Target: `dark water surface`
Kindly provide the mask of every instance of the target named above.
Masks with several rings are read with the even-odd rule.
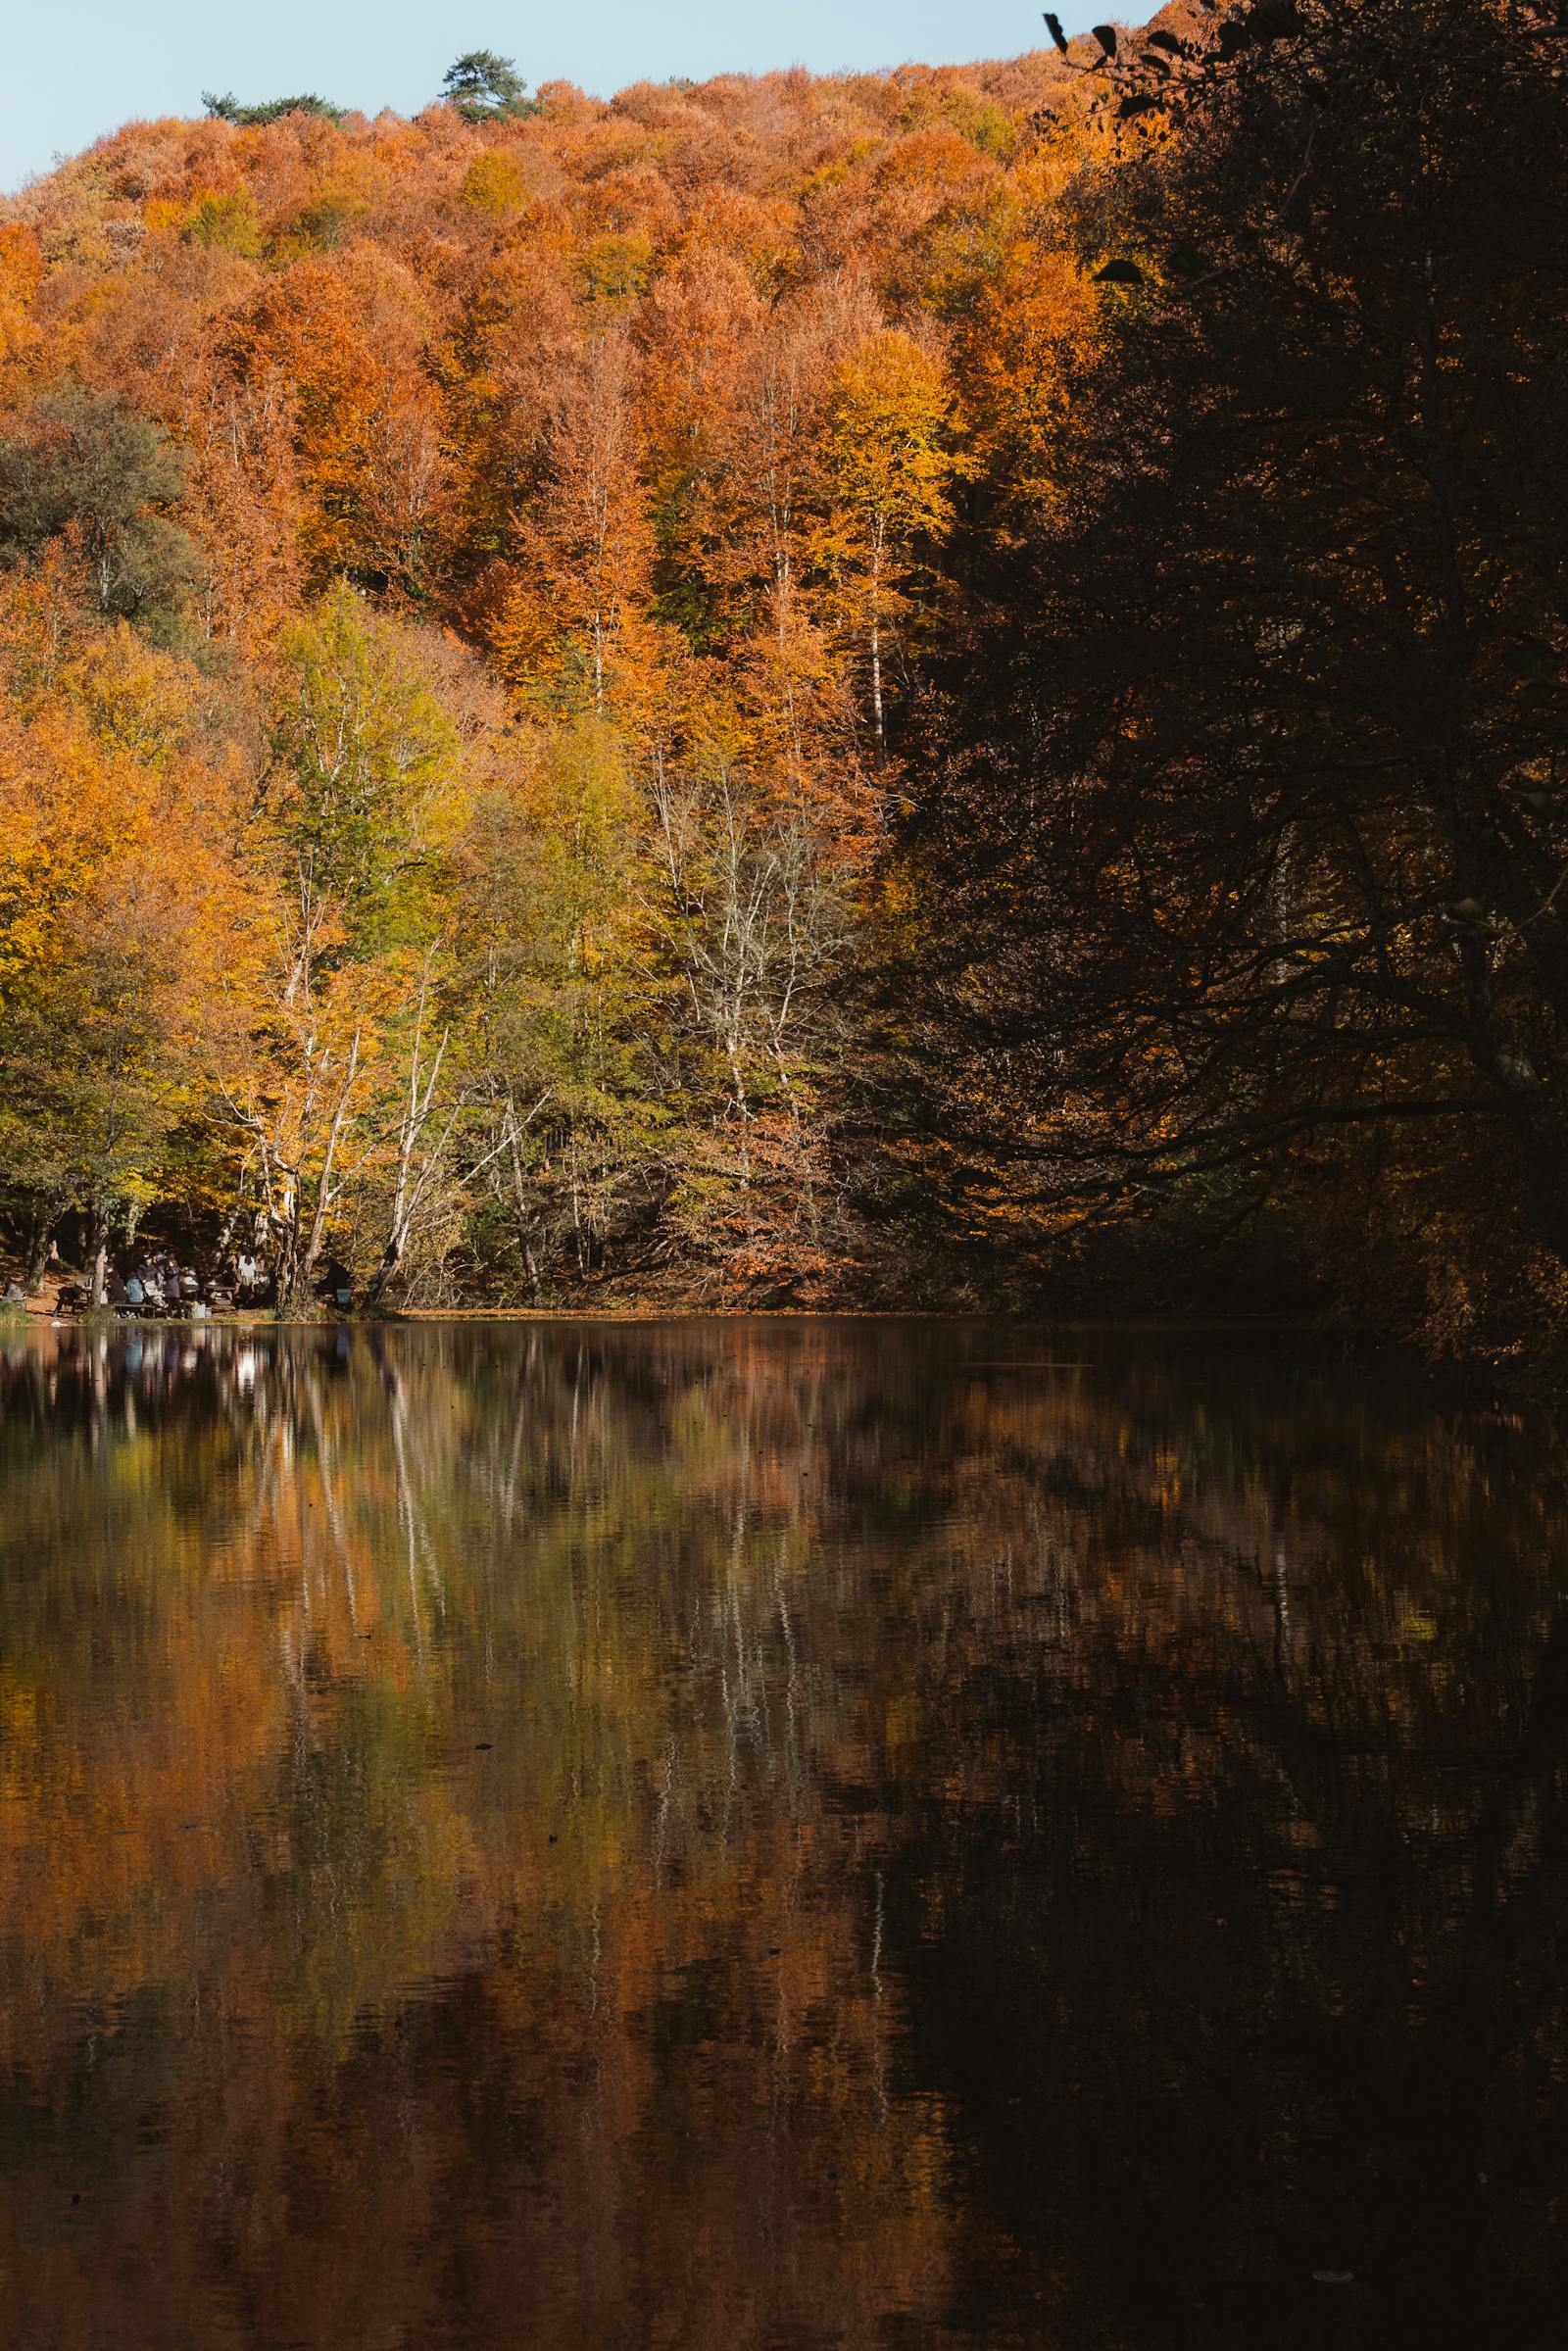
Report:
[[[0,2339],[24,2351],[443,2351],[964,2346],[1523,2345],[1565,2340],[1568,1600],[1560,1458],[1538,1433],[1303,1359],[1298,1344],[832,1321],[491,1327],[16,1342],[0,1368]]]

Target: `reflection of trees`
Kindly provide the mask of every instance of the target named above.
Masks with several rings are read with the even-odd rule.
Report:
[[[1003,2231],[1034,2256],[1011,2270],[979,2238],[965,2290],[999,2336],[1046,2298],[1067,2312],[1070,2332],[1107,2324],[1126,2341],[1325,2340],[1318,2271],[1357,2273],[1361,2307],[1343,2339],[1535,2340],[1561,2281],[1540,2216],[1566,2183],[1548,2131],[1568,2043],[1556,1979],[1565,1906],[1560,1867],[1568,1641],[1534,1545],[1548,1486],[1527,1481],[1502,1508],[1494,1440],[1429,1423],[1402,1433],[1305,1411],[1288,1426],[1251,1411],[1231,1420],[1228,1474],[1216,1479],[1212,1442],[1142,1424],[1143,1447],[1042,1446],[1017,1497],[1033,1543],[1015,1548],[1006,1615],[1032,1600],[1041,1638],[999,1642],[993,1622],[973,1622],[941,1665],[942,1704],[972,1764],[956,1788],[915,1751],[889,1800],[909,1831],[897,1846],[897,1948],[914,1983],[915,2068],[953,2100]],[[1018,1553],[1040,1562],[1020,1595]]]
[[[1037,1338],[801,1323],[392,1331],[366,1340],[161,1334],[124,1347],[18,1348],[0,1376],[3,2058],[22,2092],[0,2131],[0,2198],[50,2249],[24,2270],[0,2234],[0,2311],[17,2339],[143,2341],[795,2342],[956,2339],[1032,2341],[1051,2311],[1083,2340],[1156,2340],[1171,2298],[1262,2324],[1262,2297],[1325,2268],[1391,2269],[1431,2307],[1510,2272],[1523,2308],[1542,2273],[1529,2231],[1554,2177],[1543,2120],[1564,2038],[1548,1961],[1559,1934],[1564,1634],[1548,1631],[1552,1491],[1508,1433],[1351,1407],[1341,1391],[1075,1344],[1049,1372]]]

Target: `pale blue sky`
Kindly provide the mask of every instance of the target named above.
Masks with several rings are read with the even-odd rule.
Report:
[[[198,0],[16,0],[6,33],[0,91],[0,187],[9,188],[131,118],[200,113],[202,90],[232,91],[245,102],[309,91],[372,114],[384,105],[412,115],[435,95],[446,68],[460,52],[484,46],[514,57],[528,84],[564,77],[602,95],[639,79],[760,71],[799,63],[820,71],[1013,55],[1046,42],[1040,8],[1021,0],[781,0],[745,7],[726,0],[567,0],[528,10],[497,0],[457,0],[442,8],[408,0],[247,0],[239,8]],[[1061,11],[1070,31],[1084,27],[1094,11],[1071,5]]]

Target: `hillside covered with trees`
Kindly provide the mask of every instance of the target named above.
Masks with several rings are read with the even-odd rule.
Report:
[[[631,88],[606,104],[475,54],[415,122],[309,100],[213,98],[205,121],[130,124],[0,207],[0,1207],[14,1261],[38,1272],[65,1216],[85,1249],[150,1232],[210,1252],[255,1235],[296,1306],[332,1251],[376,1301],[1312,1304],[1471,1353],[1541,1353],[1568,1304],[1568,927],[1562,813],[1567,538],[1555,405],[1564,375],[1565,24],[1546,0],[1249,0],[983,66]]]

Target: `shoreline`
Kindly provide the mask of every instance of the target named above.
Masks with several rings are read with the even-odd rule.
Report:
[[[527,1325],[576,1323],[606,1325],[700,1322],[841,1322],[928,1323],[948,1326],[1006,1324],[1025,1329],[1279,1334],[1325,1339],[1367,1339],[1372,1333],[1301,1318],[1116,1313],[1066,1310],[1056,1315],[1038,1307],[895,1307],[873,1306],[755,1307],[735,1305],[656,1305],[415,1308],[371,1315],[356,1313],[279,1316],[270,1310],[219,1312],[197,1320],[167,1316],[143,1316],[103,1308],[74,1315],[29,1300],[25,1308],[0,1318],[0,1336],[36,1329],[84,1331],[102,1337],[118,1330],[177,1331],[186,1336],[209,1330],[363,1330],[458,1325]]]

